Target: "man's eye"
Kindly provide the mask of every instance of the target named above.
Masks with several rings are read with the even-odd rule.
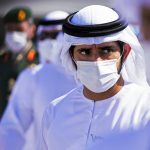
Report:
[[[112,52],[113,52],[113,50],[108,48],[106,49],[104,49],[99,52],[102,54],[108,54]]]
[[[90,53],[90,49],[81,49],[79,50],[80,54],[85,55],[89,55]]]

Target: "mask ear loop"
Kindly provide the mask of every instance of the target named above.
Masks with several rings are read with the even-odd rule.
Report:
[[[125,65],[124,63],[127,58],[127,56],[128,56],[131,50],[131,48],[130,45],[126,44],[125,43],[122,45],[122,48],[123,50],[122,50],[122,54],[121,54],[121,67],[120,67],[119,74],[124,66]],[[122,56],[124,56],[122,57]],[[126,47],[125,46],[126,46]],[[125,48],[124,47],[125,47]]]
[[[123,50],[120,56],[117,60],[118,61],[122,58],[124,51],[124,47]]]
[[[120,74],[122,69],[124,65],[123,59],[124,49],[124,45],[122,45],[122,51],[121,55],[117,61],[119,61],[121,58],[121,64],[120,68],[118,72],[118,74]]]
[[[72,55],[71,58],[76,70],[77,70],[77,65],[76,61],[73,57]]]

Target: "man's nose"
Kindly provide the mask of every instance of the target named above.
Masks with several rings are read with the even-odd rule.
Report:
[[[99,51],[96,47],[96,45],[93,45],[92,50],[91,61],[102,61],[102,59],[99,53]]]
[[[102,61],[102,59],[98,53],[94,53],[93,55],[92,53],[91,60],[92,61]]]

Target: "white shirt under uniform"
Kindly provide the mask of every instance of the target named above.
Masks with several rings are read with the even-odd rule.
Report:
[[[126,83],[123,87],[117,94],[110,98],[100,101],[95,102],[84,97],[83,92],[83,87],[80,87],[53,101],[50,105],[45,112],[43,119],[42,133],[39,146],[39,150],[150,150],[150,92],[139,86],[135,84],[131,83]]]

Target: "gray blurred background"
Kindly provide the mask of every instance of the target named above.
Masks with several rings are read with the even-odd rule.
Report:
[[[116,0],[0,0],[0,46],[2,46],[4,38],[4,28],[2,22],[2,17],[6,14],[8,10],[16,6],[28,6],[32,9],[34,18],[36,22],[47,13],[50,11],[57,10],[62,10],[66,11],[70,13],[78,10],[84,7],[85,6],[93,4],[100,4],[108,6],[113,7],[114,1]]]
[[[64,10],[70,12],[78,10],[85,6],[92,4],[103,4],[108,6],[112,6],[114,0],[1,0],[0,3],[0,14],[1,16],[6,13],[9,9],[17,5],[20,6],[29,6],[33,11],[35,16],[39,16],[43,15],[48,12],[52,10],[57,10],[59,9]]]

